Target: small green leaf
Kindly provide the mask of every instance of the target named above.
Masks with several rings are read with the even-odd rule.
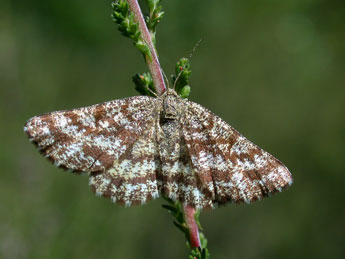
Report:
[[[181,97],[182,98],[188,98],[190,94],[191,90],[190,86],[188,85],[187,85],[183,87],[178,93]]]
[[[169,205],[164,205],[166,204],[162,205],[162,207],[166,209],[174,216],[176,216],[178,212],[178,209]]]
[[[132,79],[135,84],[135,89],[142,95],[150,96],[154,97],[156,96],[152,93],[155,93],[153,82],[152,78],[150,73],[145,73],[141,75],[139,74],[137,74],[132,77]]]
[[[134,41],[134,45],[138,48],[140,52],[146,56],[152,61],[152,56],[149,48],[142,38],[141,32],[140,32],[138,23],[135,21],[134,14],[130,10],[127,1],[119,0],[112,3],[113,12],[112,15],[114,22],[118,24],[118,28],[122,35],[131,39]]]
[[[137,41],[139,42],[135,43],[135,45],[139,50],[140,52],[148,57],[149,57],[150,60],[152,60],[152,58],[150,50],[146,43],[145,43],[142,41]]]
[[[200,217],[201,210],[196,210],[196,212],[194,216],[196,222],[198,226],[199,230],[203,230],[202,226],[201,226],[199,217]]]
[[[183,98],[187,98],[189,95],[191,91],[191,89],[189,85],[189,82],[191,74],[190,62],[189,59],[185,58],[181,58],[177,63],[175,67],[175,76],[172,77],[174,86],[175,84],[175,89],[178,94]]]
[[[151,34],[153,41],[155,41],[155,35],[156,27],[158,24],[162,19],[164,15],[164,12],[162,11],[162,7],[160,4],[161,0],[146,0],[146,2],[149,8],[149,16],[148,16],[145,18],[146,24]]]
[[[188,228],[187,228],[183,225],[175,221],[174,222],[173,221],[174,225],[184,233],[187,234],[185,233],[189,234],[189,232]]]

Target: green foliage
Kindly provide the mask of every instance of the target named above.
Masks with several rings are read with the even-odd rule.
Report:
[[[118,24],[118,28],[123,35],[133,40],[136,47],[140,52],[151,59],[151,52],[148,45],[144,41],[140,32],[138,23],[135,20],[134,15],[130,10],[128,3],[124,0],[118,0],[112,3],[113,12],[112,15],[114,21]],[[182,98],[186,98],[190,95],[191,89],[189,85],[189,79],[191,74],[190,61],[186,58],[181,58],[177,63],[175,69],[175,76],[173,76],[173,81],[176,91]],[[146,18],[146,24],[150,32],[153,43],[155,44],[155,39],[156,27],[163,17],[164,13],[160,4],[161,0],[146,0],[149,10],[149,14]],[[156,96],[151,92],[155,92],[152,77],[150,74],[146,73],[142,75],[137,74],[132,78],[135,84],[135,88],[141,95]]]
[[[189,256],[189,259],[208,259],[210,258],[210,254],[207,247],[207,240],[202,232],[199,232],[200,241],[201,243],[201,247],[196,247],[198,248],[191,249]]]
[[[187,98],[190,95],[191,89],[189,85],[189,80],[191,75],[191,71],[190,62],[188,58],[181,58],[177,63],[175,67],[175,76],[172,77],[172,80],[175,87],[176,92],[183,98]]]
[[[199,235],[201,247],[192,248],[190,242],[190,235],[189,230],[183,211],[183,205],[179,202],[175,202],[169,198],[162,196],[168,203],[161,206],[169,211],[169,212],[176,220],[172,223],[182,232],[183,232],[187,241],[187,245],[190,250],[189,259],[209,259],[210,257],[207,246],[207,240],[203,234],[203,233],[199,231]],[[202,230],[201,224],[199,219],[200,211],[197,211],[194,216],[196,222],[200,230]]]
[[[160,4],[161,0],[146,0],[146,2],[149,8],[149,14],[146,18],[146,23],[149,30],[151,34],[153,43],[155,44],[156,42],[155,36],[156,32],[156,27],[161,20],[162,20],[164,13],[164,11],[162,11],[162,7]]]
[[[141,33],[139,29],[138,23],[134,20],[134,14],[129,10],[129,6],[127,1],[121,0],[117,0],[119,1],[112,2],[112,6],[113,10],[112,15],[114,22],[118,24],[118,28],[122,35],[131,39],[134,41],[134,44],[141,53],[151,58],[151,53],[149,48],[142,38]]]
[[[121,31],[122,35],[132,39],[136,42],[139,40],[141,34],[139,30],[138,29],[138,25],[135,21],[134,19],[134,15],[129,11],[129,6],[127,2],[125,1],[117,1],[112,3],[113,12],[112,15],[114,21],[120,26],[117,28]]]
[[[155,92],[153,81],[150,73],[146,73],[142,74],[137,74],[132,77],[132,79],[135,84],[135,89],[142,95],[150,96],[155,97],[156,95],[154,94]]]

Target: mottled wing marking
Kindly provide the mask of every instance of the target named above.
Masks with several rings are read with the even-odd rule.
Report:
[[[187,110],[185,114],[185,119],[183,125],[183,135],[186,145],[190,159],[190,163],[195,177],[198,181],[198,199],[192,199],[187,202],[192,205],[199,209],[208,209],[214,207],[214,202],[216,194],[212,168],[213,164],[214,157],[213,150],[211,150],[208,137],[208,133],[204,129],[198,118],[191,113]]]
[[[35,143],[41,152],[56,165],[68,169],[78,172],[90,172],[90,183],[98,194],[112,198],[112,200],[126,205],[142,203],[149,199],[157,197],[157,184],[155,179],[156,161],[152,160],[155,150],[153,137],[155,134],[153,125],[157,116],[156,112],[157,100],[153,98],[144,96],[136,96],[78,109],[54,112],[31,118],[26,124],[24,129],[31,141]]]
[[[288,169],[278,160],[271,155],[255,145],[244,137],[220,118],[205,108],[198,104],[192,102],[188,102],[188,109],[187,116],[190,122],[189,129],[185,129],[190,134],[186,136],[189,149],[191,153],[192,162],[197,172],[208,179],[204,181],[209,183],[209,191],[214,185],[215,198],[215,202],[219,204],[223,204],[227,202],[245,202],[250,203],[270,194],[280,191],[292,183],[292,177]]]
[[[190,158],[186,144],[182,138],[182,134],[178,134],[178,140],[170,145],[172,149],[170,153],[165,147],[165,141],[158,142],[160,143],[160,158],[162,166],[158,176],[161,194],[175,201],[179,201],[186,205],[189,204],[200,208],[201,201],[203,195],[200,190],[200,183],[194,170],[192,167]]]
[[[155,159],[158,150],[155,135],[154,120],[147,127],[141,136],[127,148],[126,152],[119,159],[115,161],[112,167],[102,174],[90,174],[90,185],[97,195],[110,198],[115,202],[127,206],[143,204],[150,200],[159,197],[156,176],[160,168],[159,160]]]
[[[139,96],[112,101],[83,108],[65,111],[61,111],[49,113],[31,118],[26,124],[24,129],[31,141],[35,143],[40,151],[50,160],[58,166],[76,171],[103,171],[112,166],[113,162],[121,156],[126,150],[127,146],[134,142],[144,130],[148,120],[152,120],[152,114],[153,108],[151,103],[154,99],[149,97]]]
[[[30,119],[23,129],[44,155],[58,166],[78,172],[89,172],[91,188],[99,195],[110,198],[114,202],[126,205],[142,204],[158,196],[159,192],[172,199],[200,209],[208,209],[227,202],[252,202],[283,189],[292,183],[292,176],[286,167],[274,157],[252,143],[221,119],[200,105],[180,98],[173,90],[168,90],[167,94],[154,98],[143,96],[137,96],[68,111],[53,112]]]

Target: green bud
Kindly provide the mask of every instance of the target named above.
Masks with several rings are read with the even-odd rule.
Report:
[[[159,0],[146,0],[146,2],[149,8],[149,16],[146,17],[146,23],[149,30],[152,35],[154,36],[155,30],[157,25],[161,20],[163,18],[164,12],[162,11],[162,7],[160,4],[161,1]]]
[[[141,75],[139,74],[137,74],[132,77],[132,79],[135,85],[135,89],[142,95],[150,96],[155,97],[155,95],[151,92],[155,92],[155,91],[152,78],[150,73],[145,73]]]
[[[190,94],[191,90],[190,86],[188,85],[187,85],[183,87],[178,93],[181,97],[182,98],[188,98]]]
[[[141,52],[151,58],[151,54],[148,47],[144,43],[142,39],[138,24],[135,20],[134,15],[131,11],[130,13],[129,7],[127,1],[119,0],[120,1],[113,2],[112,5],[114,11],[113,11],[112,15],[114,22],[118,24],[118,28],[121,33],[125,36],[133,40],[135,45],[139,50]]]
[[[181,58],[177,63],[175,67],[175,76],[172,77],[174,86],[175,84],[175,89],[178,94],[183,98],[187,98],[189,95],[191,91],[191,89],[189,85],[189,82],[191,74],[190,62],[189,59],[185,58]]]
[[[139,50],[142,53],[150,58],[151,61],[152,59],[152,58],[150,50],[146,43],[145,43],[142,41],[137,41],[139,42],[135,43],[135,45]]]

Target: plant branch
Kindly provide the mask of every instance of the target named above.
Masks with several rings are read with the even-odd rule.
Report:
[[[209,259],[210,255],[207,246],[207,240],[204,235],[200,230],[202,230],[199,218],[200,210],[196,210],[193,206],[188,205],[184,206],[178,201],[174,201],[164,196],[162,196],[168,203],[161,206],[168,210],[171,215],[175,218],[174,224],[177,228],[183,232],[185,236],[187,241],[187,245],[190,250],[189,255],[189,259]]]
[[[196,211],[194,207],[188,205],[183,207],[185,216],[185,218],[189,231],[190,245],[192,249],[197,247],[201,247],[199,235],[199,231],[198,226],[195,220],[195,216],[194,218]]]
[[[161,67],[159,62],[157,53],[152,40],[151,35],[148,29],[139,5],[137,0],[127,0],[129,7],[133,14],[135,19],[139,26],[140,31],[143,39],[148,46],[150,50],[151,56],[145,55],[145,59],[150,71],[154,85],[156,91],[158,95],[162,95],[165,91],[166,87]]]
[[[135,84],[135,88],[140,94],[148,96],[160,96],[166,91],[166,87],[161,67],[159,63],[158,56],[155,46],[156,27],[162,18],[164,13],[160,4],[160,0],[145,0],[149,8],[150,12],[145,21],[137,0],[117,0],[112,3],[113,11],[112,15],[114,20],[118,25],[118,28],[124,36],[133,40],[135,46],[144,56],[146,63],[149,67],[150,73],[136,74],[132,79]],[[200,230],[202,230],[199,219],[200,211],[189,205],[183,205],[179,200],[175,201],[163,196],[169,204],[161,205],[166,209],[175,217],[174,225],[183,232],[186,238],[189,250],[189,259],[209,259],[209,254],[207,246],[207,240]],[[187,98],[190,93],[189,79],[191,75],[190,62],[187,58],[181,58],[177,63],[175,69],[176,74],[173,78],[174,89],[181,98]]]

